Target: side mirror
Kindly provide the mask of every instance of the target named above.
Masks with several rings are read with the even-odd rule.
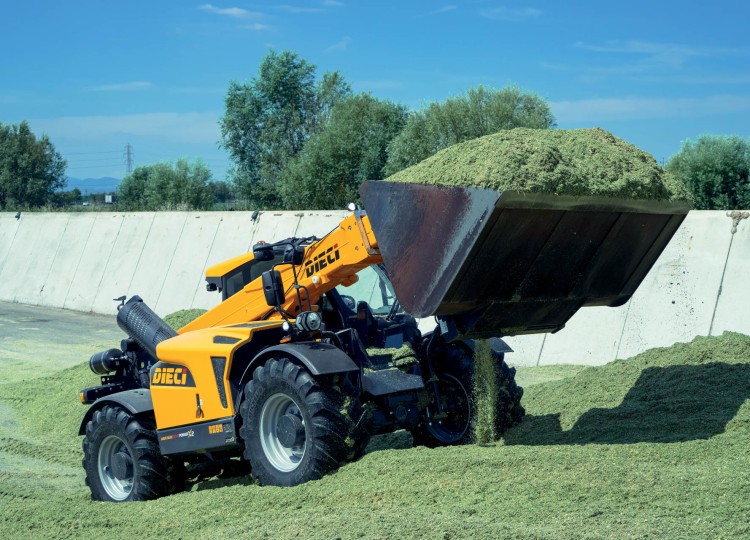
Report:
[[[273,246],[270,244],[260,243],[253,246],[253,256],[256,261],[270,261],[274,259]]]
[[[274,307],[279,306],[285,302],[285,296],[283,284],[279,271],[275,270],[269,270],[262,273],[262,281],[263,289],[267,305]]]

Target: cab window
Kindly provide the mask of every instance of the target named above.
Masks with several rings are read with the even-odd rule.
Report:
[[[367,302],[374,314],[388,314],[395,301],[395,296],[390,281],[382,268],[378,266],[370,266],[359,271],[357,275],[359,279],[357,282],[347,287],[341,285],[335,288],[350,309],[355,310],[358,302],[363,301]]]
[[[243,289],[247,284],[261,276],[264,271],[269,270],[275,265],[283,262],[283,254],[279,254],[272,261],[261,261],[251,260],[228,273],[223,278],[223,299],[225,300]]]

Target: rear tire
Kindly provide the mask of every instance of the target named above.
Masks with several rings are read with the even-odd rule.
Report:
[[[449,370],[441,370],[436,373],[438,392],[440,396],[442,414],[438,413],[435,395],[431,391],[431,402],[426,409],[426,416],[423,422],[412,431],[413,442],[414,446],[425,446],[431,448],[470,443],[473,438],[473,427],[475,423],[476,413],[472,398],[471,377],[471,372],[462,374],[456,369]]]
[[[184,480],[184,464],[175,462],[160,453],[153,423],[145,419],[137,418],[122,408],[106,404],[94,413],[91,420],[87,423],[83,446],[84,457],[82,463],[86,473],[86,484],[90,487],[92,499],[97,501],[120,502],[152,500],[181,490]]]
[[[523,394],[523,388],[517,385],[515,379],[516,369],[507,365],[502,359],[498,359],[501,363],[499,371],[498,392],[498,399],[496,407],[495,424],[496,435],[499,437],[503,434],[510,428],[520,423],[525,413],[525,408],[521,405],[521,401]]]
[[[441,358],[435,363],[438,391],[441,396],[441,409],[445,416],[441,418],[435,418],[437,410],[434,393],[431,391],[431,402],[428,406],[425,421],[412,431],[414,446],[434,447],[467,444],[474,441],[474,431],[477,420],[477,411],[473,391],[474,360],[471,351],[463,346],[457,344],[448,346],[441,354]],[[495,433],[498,438],[512,426],[517,425],[525,414],[525,410],[520,403],[524,390],[515,383],[515,368],[510,368],[504,361],[503,356],[498,354],[494,356],[499,365],[496,384],[498,391],[497,401],[495,405]]]
[[[318,384],[308,371],[285,358],[272,358],[263,365],[256,368],[251,381],[245,386],[243,402],[240,409],[243,422],[239,432],[245,444],[244,457],[250,462],[253,474],[263,485],[292,486],[316,479],[336,469],[352,450],[347,441],[353,425],[352,420],[341,412],[346,410],[341,394]]]

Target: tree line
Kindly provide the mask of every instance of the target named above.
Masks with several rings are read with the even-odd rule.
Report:
[[[358,187],[366,180],[379,180],[416,163],[453,144],[515,127],[554,129],[557,125],[547,102],[536,94],[513,87],[495,89],[479,86],[459,95],[410,112],[405,106],[364,93],[354,93],[339,71],[317,74],[317,68],[293,52],[269,52],[261,63],[256,76],[246,83],[230,82],[225,99],[225,112],[220,121],[222,144],[229,154],[232,163],[227,182],[214,180],[209,169],[199,158],[139,167],[121,180],[117,193],[117,208],[124,210],[210,209],[218,202],[240,200],[244,209],[316,209],[341,208],[358,198]],[[733,209],[750,207],[750,141],[733,135],[704,135],[684,142],[680,151],[667,162],[665,168],[683,180],[692,190],[696,209]],[[45,135],[37,139],[25,121],[18,125],[0,125],[0,210],[66,205],[77,198],[75,192],[64,192],[66,163]]]

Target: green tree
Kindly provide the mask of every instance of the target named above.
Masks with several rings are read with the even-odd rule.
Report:
[[[231,185],[227,182],[223,181],[210,181],[208,185],[209,190],[214,201],[220,203],[226,203],[234,199],[234,192]]]
[[[729,136],[715,135],[701,135],[695,142],[688,140],[683,143],[681,150],[667,162],[666,169],[675,175],[686,184],[694,195],[694,208],[699,209],[750,209],[750,141],[734,135]]]
[[[202,161],[196,160],[192,163],[182,157],[175,164],[161,163],[138,167],[121,181],[117,189],[118,207],[127,210],[209,210],[214,200],[209,184],[211,180],[211,172]]]
[[[288,164],[280,178],[280,190],[285,207],[291,209],[309,209],[344,208],[347,203],[359,200],[358,187],[366,180],[383,179],[383,168],[387,158],[386,149],[388,144],[402,129],[407,117],[405,108],[387,101],[379,100],[367,94],[360,94],[340,101],[332,108],[329,120],[321,131],[312,136],[301,153]]]
[[[126,211],[131,211],[146,210],[150,208],[147,192],[152,166],[139,166],[134,169],[133,172],[125,176],[119,183],[117,187],[117,207]]]
[[[56,191],[51,202],[55,207],[62,207],[80,205],[82,201],[82,192],[77,188],[67,191]]]
[[[259,66],[259,75],[244,85],[234,81],[230,84],[225,100],[226,111],[220,122],[223,144],[234,163],[233,180],[239,195],[264,208],[272,208],[282,205],[278,190],[278,177],[289,160],[298,155],[311,135],[321,126],[335,103],[350,94],[350,89],[338,72],[326,73],[320,82],[316,82],[315,66],[289,51],[278,53],[270,51]]]
[[[421,161],[441,150],[454,144],[507,129],[520,127],[546,129],[555,127],[555,119],[547,103],[537,95],[512,87],[495,90],[479,86],[459,96],[440,103],[432,103],[422,110],[412,113],[402,132],[388,146],[388,162],[385,168],[386,177]]]
[[[0,125],[0,209],[6,210],[39,207],[55,201],[55,192],[65,187],[66,182],[65,175],[66,163],[45,134],[39,140],[32,132],[27,122],[24,121],[17,125]]]

